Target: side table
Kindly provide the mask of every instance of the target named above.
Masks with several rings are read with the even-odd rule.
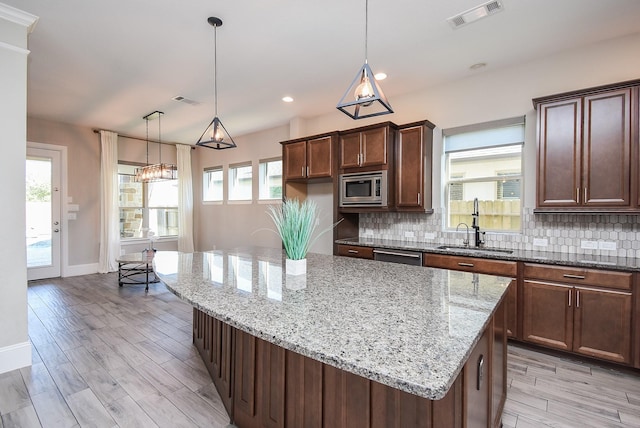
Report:
[[[118,283],[120,288],[125,284],[146,284],[145,292],[148,292],[149,287],[149,283],[155,283],[160,281],[153,270],[152,265],[154,255],[154,251],[145,251],[126,254],[122,255],[116,260],[118,263]]]

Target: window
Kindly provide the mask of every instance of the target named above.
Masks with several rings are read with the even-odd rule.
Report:
[[[483,230],[496,231],[521,231],[522,159],[522,150],[524,138],[524,118],[517,118],[495,123],[484,124],[444,131],[445,141],[445,158],[446,168],[445,195],[446,227],[454,230],[459,223],[472,224],[473,200],[479,198],[479,225]]]
[[[221,165],[216,167],[208,168],[204,169],[203,178],[203,201],[208,202],[217,202],[223,200],[223,169]]]
[[[229,191],[228,200],[233,201],[252,200],[252,164],[247,164],[231,165],[229,168]]]
[[[274,159],[269,160],[260,161],[259,166],[259,199],[262,200],[282,199],[282,159]]]
[[[119,164],[118,169],[119,189],[120,225],[120,235],[121,239],[134,238],[146,238],[149,230],[159,237],[178,235],[178,193],[177,180],[171,180],[148,183],[139,183],[134,180],[136,166]]]

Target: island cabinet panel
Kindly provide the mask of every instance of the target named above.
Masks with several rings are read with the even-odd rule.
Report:
[[[323,363],[303,356],[294,352],[286,351],[286,394],[285,415],[287,427],[297,427],[322,428],[322,423]]]
[[[194,309],[193,329],[194,343],[218,391],[227,412],[231,413],[232,409],[232,375],[233,363],[232,358],[233,352],[233,328],[227,324],[207,315],[200,311]]]
[[[504,337],[505,301],[498,307],[471,356],[445,396],[439,400],[432,400],[393,388],[323,363],[265,341],[221,322],[198,310],[194,310],[194,341],[198,349],[204,349],[205,341],[212,349],[218,341],[224,345],[232,342],[232,407],[227,408],[232,421],[237,428],[298,428],[428,428],[499,427],[506,393],[506,344]],[[233,339],[229,342],[221,340],[227,327]],[[213,358],[212,353],[200,352],[206,363]],[[220,372],[210,372],[214,379]],[[220,393],[220,382],[214,382]],[[205,334],[212,337],[205,340]]]
[[[587,269],[544,266],[525,263],[523,288],[524,292],[523,319],[523,332],[524,340],[557,349],[624,364],[632,364],[632,314],[633,298],[631,273],[602,271]]]

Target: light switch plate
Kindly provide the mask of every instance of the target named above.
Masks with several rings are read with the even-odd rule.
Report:
[[[535,246],[544,247],[548,246],[548,239],[544,238],[534,238],[533,241],[533,245]]]
[[[425,232],[424,237],[426,239],[435,239],[435,233],[431,232]]]
[[[617,246],[615,241],[599,241],[598,244],[599,249],[605,250],[609,250],[613,251],[617,249]]]
[[[581,248],[584,249],[597,249],[598,247],[598,242],[596,241],[592,241],[582,240],[581,243]]]

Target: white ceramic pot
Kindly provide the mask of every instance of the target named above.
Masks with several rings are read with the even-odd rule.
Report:
[[[301,275],[306,274],[306,259],[293,260],[286,258],[286,275]]]

